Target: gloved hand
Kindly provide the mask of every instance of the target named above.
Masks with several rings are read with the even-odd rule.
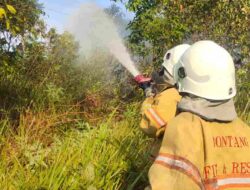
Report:
[[[154,96],[154,94],[151,83],[152,83],[152,79],[147,77],[145,77],[142,75],[138,75],[133,79],[136,81],[140,88],[144,90],[144,93],[146,97]]]

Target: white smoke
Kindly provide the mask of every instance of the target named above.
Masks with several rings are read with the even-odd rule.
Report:
[[[84,3],[79,9],[75,11],[73,15],[70,18],[66,28],[69,32],[73,34],[76,39],[80,42],[81,53],[87,56],[97,49],[101,49],[110,51],[130,73],[134,76],[138,75],[139,73],[130,57],[130,56],[124,44],[122,39],[119,34],[117,28],[111,18],[99,7],[94,3]]]

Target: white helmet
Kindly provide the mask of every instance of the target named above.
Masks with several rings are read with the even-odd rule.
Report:
[[[190,46],[191,45],[185,44],[180,44],[182,45],[178,45],[167,51],[166,54],[165,54],[163,59],[164,61],[162,65],[170,75],[172,78],[173,76],[173,68],[176,63],[178,63],[179,60],[183,54]]]
[[[206,99],[215,100],[223,100],[230,99],[236,95],[235,76],[235,72],[234,63],[232,58],[230,54],[222,47],[215,43],[211,41],[200,41],[193,44],[183,55],[175,66],[174,69],[174,77],[178,84],[179,92],[186,92]]]

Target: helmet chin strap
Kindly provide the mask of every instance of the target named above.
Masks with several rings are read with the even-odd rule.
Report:
[[[167,84],[169,84],[170,86],[174,86],[175,84],[175,82],[173,76],[171,76],[165,69],[163,79]]]

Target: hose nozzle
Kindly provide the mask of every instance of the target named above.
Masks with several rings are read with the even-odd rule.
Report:
[[[138,76],[134,77],[134,79],[139,85],[143,83],[149,83],[153,80],[152,79],[148,77],[144,77],[144,76],[140,74],[141,75],[136,75]]]
[[[144,93],[146,97],[153,96],[154,96],[153,90],[152,87],[152,79],[148,77],[144,77],[144,76],[140,74],[141,75],[136,75],[138,76],[134,77],[135,82],[136,81],[140,88],[144,90]]]

